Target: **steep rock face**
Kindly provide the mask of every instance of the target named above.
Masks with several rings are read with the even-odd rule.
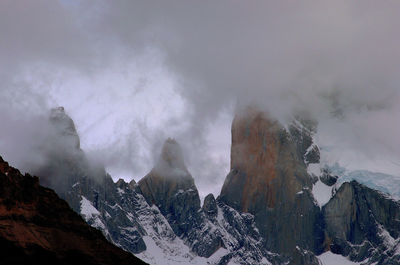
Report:
[[[331,170],[336,174],[339,175],[342,182],[347,181],[355,180],[360,183],[370,188],[384,192],[389,194],[397,200],[400,200],[400,177],[381,173],[362,170],[348,171],[344,169],[337,165],[337,167]]]
[[[50,118],[51,123],[58,125],[54,127],[56,133],[63,136],[64,141],[68,142],[65,146],[70,146],[75,149],[80,149],[80,140],[74,123],[72,119],[67,115],[66,115],[64,107],[59,107],[51,109]]]
[[[42,167],[33,172],[39,176],[41,184],[54,189],[60,197],[66,200],[74,211],[80,214],[88,223],[94,227],[102,230],[107,239],[119,246],[133,253],[138,253],[143,251],[147,248],[142,237],[145,233],[143,227],[136,221],[137,217],[133,209],[137,205],[135,199],[125,199],[122,192],[133,192],[133,189],[125,189],[124,184],[120,182],[116,184],[101,165],[95,165],[90,163],[85,154],[80,148],[79,144],[80,140],[73,121],[66,113],[62,107],[51,109],[50,118],[50,123],[54,129],[53,134],[50,140],[53,147],[48,149],[47,163]],[[133,182],[131,186],[136,186]]]
[[[0,158],[0,258],[2,263],[11,264],[70,264],[74,263],[97,264],[146,264],[130,254],[108,243],[99,231],[89,226],[62,200],[51,190],[40,186],[38,178],[27,175],[23,176],[19,171],[11,167]]]
[[[330,173],[328,169],[326,169],[326,168],[322,170],[322,174],[319,178],[325,185],[329,186],[333,186],[337,182],[338,178],[339,177]]]
[[[196,214],[200,208],[200,200],[197,189],[194,183],[194,179],[187,170],[183,160],[183,155],[179,145],[174,139],[167,139],[163,146],[161,155],[156,165],[150,173],[140,180],[138,184],[142,193],[149,205],[156,205],[167,218],[176,234],[180,236],[188,231],[197,218]]]
[[[264,247],[264,240],[256,226],[253,214],[240,212],[227,205],[218,198],[216,199],[217,209],[217,217],[210,216],[208,220],[208,229],[215,233],[221,234],[224,248],[228,250],[226,255],[221,258],[219,264],[284,264],[289,262],[288,258],[272,252]]]
[[[323,239],[320,210],[315,204],[310,191],[312,184],[312,179],[308,176],[303,156],[312,142],[301,144],[302,151],[298,150],[296,138],[288,133],[277,121],[270,118],[264,113],[249,108],[245,113],[236,116],[232,125],[231,170],[226,179],[221,191],[220,199],[227,204],[240,211],[254,214],[256,223],[261,235],[266,239],[266,248],[282,253],[292,253],[296,246],[316,252],[321,252],[320,246]]]
[[[292,122],[289,126],[289,132],[293,139],[296,149],[298,156],[303,158],[304,161],[307,165],[313,163],[320,163],[320,154],[318,146],[313,142],[313,136],[316,132],[317,124],[314,120],[308,118],[304,118],[298,115]]]
[[[149,205],[155,205],[166,218],[177,236],[182,238],[188,242],[194,252],[201,256],[208,257],[212,255],[221,245],[221,237],[217,234],[210,234],[206,233],[201,236],[197,232],[205,226],[206,221],[206,217],[201,211],[199,194],[192,177],[185,166],[182,151],[178,143],[172,139],[167,139],[164,143],[160,157],[157,163],[150,173],[140,180],[138,184],[141,192]]]
[[[210,217],[216,217],[218,213],[218,210],[216,201],[213,194],[209,194],[205,197],[204,202],[204,203],[202,208],[205,214],[206,214]]]
[[[331,250],[332,252],[347,256],[356,261],[365,261],[369,264],[376,262],[379,264],[400,264],[400,203],[390,199],[380,192],[371,189],[354,181],[351,182],[343,184],[332,199],[327,203],[323,210],[326,226],[327,233],[326,248]]]
[[[81,176],[86,175],[91,172],[89,163],[84,153],[80,148],[80,140],[73,121],[65,112],[64,107],[59,107],[51,110],[49,120],[51,127],[51,131],[49,132],[48,145],[42,147],[45,152],[46,163],[41,167],[34,170],[33,174],[40,176],[40,181],[42,185],[55,189],[60,196],[65,200],[67,195],[65,191],[65,187],[69,187],[77,182],[77,176]]]

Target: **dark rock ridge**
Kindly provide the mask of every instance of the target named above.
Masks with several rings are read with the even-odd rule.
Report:
[[[140,180],[138,184],[141,191],[146,200],[149,205],[156,205],[164,216],[166,216],[170,224],[176,235],[180,236],[191,229],[191,226],[195,224],[199,218],[197,214],[200,208],[200,198],[193,178],[188,171],[184,163],[182,151],[178,143],[172,139],[167,139],[164,144],[162,150],[159,160],[150,173]]]
[[[109,243],[99,231],[86,224],[82,218],[71,209],[66,202],[59,198],[54,191],[39,185],[39,178],[28,175],[23,176],[17,169],[10,167],[0,156],[0,264],[7,264],[126,264],[146,264],[129,253],[124,251]]]
[[[49,118],[51,131],[49,132],[48,145],[41,148],[44,150],[44,158],[46,159],[46,163],[40,168],[35,168],[32,173],[39,176],[41,184],[45,186],[54,188],[63,199],[66,199],[67,194],[65,188],[71,186],[76,183],[76,175],[88,175],[89,174],[93,175],[98,173],[91,169],[84,152],[80,149],[80,140],[73,121],[65,112],[63,107],[59,107],[51,110],[50,116]]]
[[[135,184],[114,183],[110,175],[107,174],[103,166],[91,164],[78,144],[80,141],[74,123],[71,118],[67,115],[62,107],[51,110],[50,122],[56,132],[52,141],[61,147],[49,149],[47,162],[43,167],[36,169],[35,174],[40,176],[40,182],[44,185],[55,189],[61,198],[65,199],[74,211],[81,214],[88,223],[94,227],[102,230],[108,240],[128,251],[135,253],[139,253],[147,248],[141,236],[144,230],[135,220],[135,210],[136,202],[132,196],[128,199],[121,198],[120,193],[125,191],[127,186],[135,186]]]
[[[213,194],[209,194],[205,197],[203,206],[202,208],[204,213],[208,216],[212,218],[214,218],[218,215],[218,211],[217,204],[215,198]]]
[[[322,174],[319,179],[326,185],[329,186],[333,186],[337,181],[339,177],[336,175],[331,174],[331,173],[328,168],[324,168],[322,171]]]
[[[345,256],[349,256],[352,260],[360,262],[368,258],[368,264],[377,262],[377,264],[400,264],[400,247],[399,243],[400,229],[400,203],[389,198],[386,195],[366,187],[354,181],[343,184],[332,199],[323,207],[323,211],[327,229],[327,248],[334,252]]]
[[[204,204],[200,208],[200,198],[193,178],[185,165],[181,149],[175,140],[169,139],[164,143],[159,160],[149,174],[136,183],[120,180],[114,183],[103,167],[90,163],[76,141],[64,141],[63,138],[77,135],[72,122],[62,109],[57,109],[57,115],[64,118],[50,120],[57,127],[56,134],[62,143],[69,145],[49,157],[49,164],[41,171],[49,174],[48,180],[64,177],[63,187],[43,178],[44,182],[53,187],[89,224],[101,230],[108,240],[152,264],[295,264],[319,264],[318,255],[326,251],[337,253],[364,264],[399,264],[400,249],[399,240],[399,204],[382,194],[355,182],[340,184],[340,175],[323,169],[321,174],[308,173],[307,169],[319,164],[320,150],[313,140],[313,135],[316,131],[316,124],[308,119],[298,117],[286,128],[266,114],[253,109],[235,116],[232,127],[231,169],[222,188],[220,196],[216,198],[211,194],[204,199]],[[319,185],[324,185],[332,191],[333,196],[325,206],[316,201],[314,188]]]

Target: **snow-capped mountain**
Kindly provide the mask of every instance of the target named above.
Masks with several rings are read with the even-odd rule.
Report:
[[[211,194],[206,197],[202,206],[194,180],[184,163],[183,155],[178,143],[172,139],[166,140],[159,159],[153,169],[137,183],[120,180],[115,184],[102,167],[91,165],[75,141],[67,141],[66,155],[60,150],[57,155],[51,154],[48,164],[37,175],[63,177],[63,186],[56,185],[54,181],[43,180],[69,202],[70,206],[84,217],[89,224],[101,230],[108,240],[152,264],[318,264],[339,258],[364,264],[400,264],[400,204],[386,195],[353,181],[344,183],[345,176],[335,174],[319,164],[319,149],[313,139],[317,124],[305,119],[297,119],[287,128],[265,114],[254,109],[250,109],[234,118],[232,130],[231,169],[222,188],[220,196],[216,198]],[[50,119],[56,128],[61,128],[60,121],[72,121],[62,109],[57,109],[57,119]],[[76,131],[65,133],[60,129],[58,135],[62,139],[66,136],[77,135]]]

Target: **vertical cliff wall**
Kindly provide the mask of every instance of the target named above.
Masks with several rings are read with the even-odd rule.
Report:
[[[278,121],[271,118],[264,113],[251,108],[235,116],[232,126],[231,170],[226,179],[221,191],[220,199],[237,210],[254,214],[257,226],[265,239],[267,247],[275,252],[292,253],[297,246],[319,252],[321,251],[320,247],[323,237],[320,208],[315,205],[314,200],[310,192],[312,188],[312,179],[307,173],[302,151],[298,149],[298,138],[285,129]]]

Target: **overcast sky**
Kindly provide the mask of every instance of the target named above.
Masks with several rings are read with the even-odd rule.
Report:
[[[40,121],[51,107],[62,105],[74,120],[81,138],[82,149],[103,161],[114,178],[139,179],[150,171],[166,137],[175,137],[184,149],[186,164],[194,177],[202,197],[209,192],[218,195],[229,168],[230,146],[230,128],[235,109],[250,104],[256,104],[284,123],[297,111],[307,112],[319,121],[318,141],[323,149],[323,159],[331,163],[337,161],[349,168],[360,168],[400,175],[400,1],[241,1],[237,0],[203,1],[171,0],[165,1],[141,0],[111,1],[56,1],[52,0],[24,1],[2,0],[0,6],[0,152],[3,157],[24,170],[25,162],[34,156],[28,150],[37,143],[45,127]]]

